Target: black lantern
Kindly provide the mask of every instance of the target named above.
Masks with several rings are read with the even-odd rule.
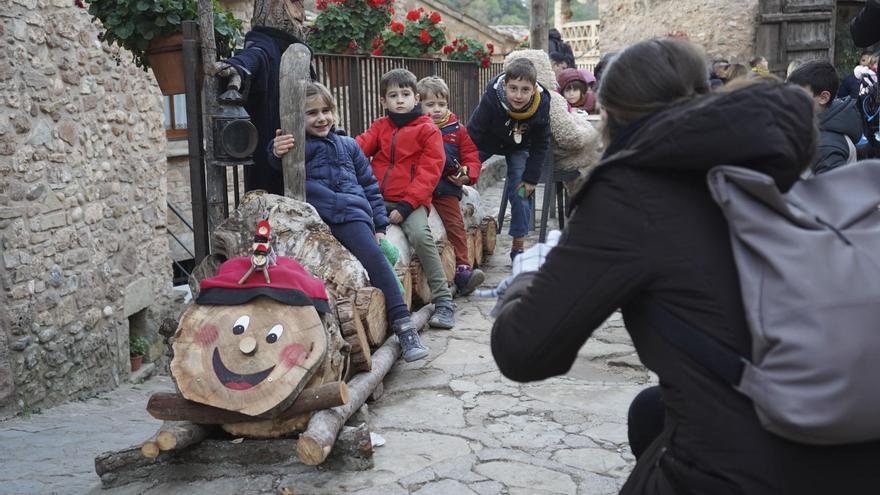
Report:
[[[214,155],[214,165],[222,166],[253,165],[252,155],[257,146],[258,134],[256,129],[244,107],[245,99],[237,89],[231,87],[218,97],[217,111],[212,116]]]

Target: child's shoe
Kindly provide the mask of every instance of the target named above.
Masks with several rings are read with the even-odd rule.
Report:
[[[511,249],[510,254],[511,263],[518,256],[524,252],[524,250],[522,249]]]
[[[483,283],[485,276],[481,270],[477,269],[472,269],[466,265],[458,265],[454,279],[454,283],[456,286],[460,295],[465,296],[470,294]]]
[[[429,325],[434,328],[446,329],[450,329],[454,327],[454,312],[452,300],[445,299],[436,302],[434,312],[429,321]]]
[[[406,317],[396,320],[392,325],[392,330],[398,337],[402,355],[406,362],[410,362],[422,359],[428,356],[429,351],[421,342],[417,330],[411,321],[410,317]]]

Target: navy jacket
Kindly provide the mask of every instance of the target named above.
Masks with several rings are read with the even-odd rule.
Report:
[[[488,84],[479,104],[468,122],[467,129],[470,136],[481,152],[506,156],[514,151],[527,150],[529,155],[522,178],[523,182],[535,185],[540,181],[551,138],[550,123],[550,104],[551,92],[539,85],[541,101],[535,115],[521,122],[527,126],[521,143],[515,144],[512,133],[514,122],[502,105],[495,88],[501,75],[498,75]]]
[[[306,170],[306,198],[308,203],[315,207],[324,222],[331,224],[337,224],[358,221],[366,222],[378,232],[384,232],[389,223],[386,211],[376,178],[368,161],[354,139],[331,132],[326,138],[307,136],[305,152]],[[280,168],[280,160],[273,155],[271,140],[266,149],[266,158],[273,166]]]
[[[836,98],[844,98],[849,97],[854,100],[858,98],[859,94],[860,84],[860,80],[851,74],[844,78],[839,87]]]
[[[241,69],[245,69],[251,74],[249,80],[250,87],[245,108],[258,132],[257,150],[265,149],[268,143],[270,147],[276,129],[280,128],[279,79],[280,63],[283,52],[294,39],[281,31],[264,28],[256,28],[245,35],[245,48],[225,61],[237,68],[243,79],[248,75]],[[244,168],[245,191],[262,189],[274,194],[283,195],[283,176],[279,162],[273,165],[267,160],[265,154],[258,151],[254,155],[254,165]]]
[[[829,107],[818,115],[819,125],[819,133],[818,154],[812,165],[812,172],[817,175],[847,164],[849,159],[851,150],[846,140],[847,136],[852,143],[859,142],[862,132],[862,117],[856,106],[856,100],[846,99],[834,99]]]

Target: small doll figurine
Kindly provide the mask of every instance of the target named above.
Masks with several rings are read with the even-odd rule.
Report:
[[[275,255],[270,241],[271,229],[268,220],[258,222],[252,246],[251,267],[239,281],[239,285],[243,285],[248,278],[255,270],[263,273],[267,284],[271,283],[268,268],[269,264],[275,264]]]

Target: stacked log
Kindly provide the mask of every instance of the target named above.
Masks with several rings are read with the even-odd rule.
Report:
[[[387,320],[385,298],[381,290],[373,287],[366,287],[358,290],[355,297],[355,304],[366,332],[368,342],[371,348],[376,348],[383,344],[387,336],[387,331],[389,323]]]
[[[369,342],[355,303],[355,296],[350,298],[338,300],[336,306],[336,310],[341,330],[343,337],[350,346],[350,355],[351,369],[354,371],[369,371],[371,367],[371,356]]]
[[[486,255],[490,255],[494,254],[496,245],[497,227],[497,220],[491,216],[487,216],[481,221],[480,228],[482,236],[483,253]]]

